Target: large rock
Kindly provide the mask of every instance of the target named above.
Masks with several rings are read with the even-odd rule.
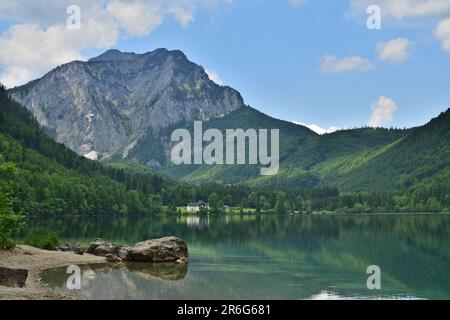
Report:
[[[72,243],[67,243],[61,242],[56,248],[57,251],[68,252],[73,252],[77,254],[81,255],[85,252],[82,249],[80,244],[76,242]]]
[[[110,255],[117,256],[119,255],[119,251],[125,246],[113,243],[110,243],[105,240],[101,239],[96,239],[95,241],[91,243],[86,252],[92,254],[105,257]]]
[[[182,240],[175,237],[165,237],[165,238],[149,240],[137,243],[134,247],[125,247],[120,250],[119,255],[120,258],[125,261],[144,262],[164,262],[187,261],[188,255],[188,249],[186,243]]]
[[[123,261],[138,262],[186,262],[188,258],[188,249],[186,243],[182,240],[175,237],[165,237],[165,238],[149,240],[137,243],[136,245],[132,247],[118,244],[110,243],[102,239],[96,239],[88,248],[86,252],[94,255],[106,257],[108,261],[113,262]]]
[[[8,268],[0,267],[0,285],[2,286],[13,287],[20,287],[20,288],[24,287],[28,276],[28,270],[22,269],[12,269]]]

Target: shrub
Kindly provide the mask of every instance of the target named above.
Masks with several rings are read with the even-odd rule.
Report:
[[[59,239],[58,235],[54,232],[50,232],[41,230],[33,230],[28,233],[28,234],[25,239],[25,244],[35,247],[48,250],[54,250],[58,244],[59,243]]]
[[[13,212],[12,207],[12,201],[10,197],[6,194],[0,191],[0,249],[11,249],[14,245],[12,238],[11,239],[12,234],[22,229],[25,223],[22,215]]]

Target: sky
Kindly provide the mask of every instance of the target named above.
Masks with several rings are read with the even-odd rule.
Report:
[[[0,82],[10,88],[42,76],[54,67],[77,59],[86,60],[111,48],[129,52],[144,53],[161,47],[182,50],[190,60],[203,66],[214,82],[230,86],[240,91],[246,103],[274,117],[307,125],[321,134],[342,128],[351,128],[364,126],[407,127],[422,125],[450,107],[450,0],[271,0],[31,0],[1,0],[0,5]]]

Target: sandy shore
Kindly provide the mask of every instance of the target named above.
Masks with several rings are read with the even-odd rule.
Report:
[[[0,267],[28,269],[29,273],[26,284],[24,288],[12,288],[0,286],[0,300],[11,299],[25,299],[48,300],[57,300],[76,299],[76,296],[49,287],[42,283],[39,275],[42,270],[61,267],[71,265],[77,265],[99,263],[105,262],[105,258],[87,254],[79,255],[69,252],[48,251],[24,245],[17,245],[16,248],[10,251],[4,251],[0,250]]]

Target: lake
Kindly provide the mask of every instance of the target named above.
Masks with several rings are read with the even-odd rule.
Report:
[[[450,215],[422,215],[263,215],[144,217],[90,217],[36,218],[29,221],[30,228],[37,227],[58,232],[63,241],[78,241],[87,246],[97,236],[114,242],[132,244],[143,240],[171,235],[184,239],[188,244],[190,256],[188,265],[172,264],[134,264],[82,266],[82,289],[76,292],[84,299],[380,299],[450,299]],[[44,281],[55,287],[66,288],[66,268],[43,271],[42,276]],[[369,276],[366,272],[370,265],[379,266],[381,271],[381,290],[369,290],[366,283]]]

